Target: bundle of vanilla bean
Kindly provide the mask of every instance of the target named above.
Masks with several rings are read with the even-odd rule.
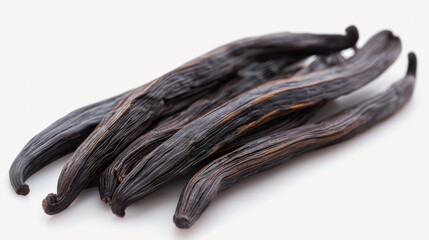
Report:
[[[194,173],[182,192],[174,217],[175,224],[181,228],[188,228],[197,220],[217,194],[241,180],[274,167],[300,154],[332,145],[351,138],[392,115],[411,97],[415,84],[417,61],[414,53],[408,54],[409,62],[405,76],[396,82],[388,89],[355,105],[317,122],[307,121],[328,102],[357,90],[378,77],[398,58],[401,50],[401,40],[390,31],[381,31],[369,39],[361,48],[357,48],[358,34],[356,27],[347,27],[345,35],[296,33],[279,33],[237,40],[213,50],[140,87],[114,97],[80,108],[59,119],[29,141],[12,164],[9,174],[13,188],[19,195],[27,195],[30,189],[24,182],[33,174],[50,163],[69,153],[74,152],[63,168],[58,181],[57,193],[48,195],[43,201],[43,209],[48,214],[56,214],[67,208],[84,188],[98,186],[102,202],[110,205],[114,214],[123,217],[127,206],[162,188],[179,177]],[[350,48],[354,49],[354,56],[344,58],[341,52]]]

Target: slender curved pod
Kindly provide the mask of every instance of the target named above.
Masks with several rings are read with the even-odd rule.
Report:
[[[182,191],[173,220],[179,228],[189,228],[198,219],[218,193],[230,187],[235,183],[258,173],[272,168],[298,155],[345,141],[360,133],[361,133],[397,112],[411,96],[415,85],[417,61],[414,53],[409,53],[409,64],[406,76],[392,85],[388,90],[330,117],[313,124],[309,124],[293,129],[263,136],[256,140],[249,142],[240,148],[219,158],[207,165],[195,174]]]
[[[24,147],[15,159],[10,167],[9,174],[11,184],[17,194],[22,195],[27,195],[30,191],[29,186],[24,182],[32,175],[47,165],[67,154],[73,152],[95,128],[104,116],[107,113],[113,109],[127,93],[122,94],[81,108],[80,108],[59,119],[31,139]]]
[[[246,134],[229,143],[221,148],[211,156],[209,157],[209,161],[232,151],[251,141],[267,135],[273,134],[279,131],[284,131],[304,124],[316,113],[322,108],[325,102],[323,102],[314,106],[302,109],[294,112],[286,116],[277,118],[251,130]],[[341,54],[331,54],[333,55],[319,57],[312,62],[308,67],[302,69],[295,74],[297,76],[310,73],[319,70],[334,66],[338,66],[345,63],[346,59],[343,58]]]
[[[30,177],[44,167],[64,156],[74,151],[84,141],[100,122],[104,116],[114,108],[130,91],[80,108],[73,111],[56,121],[32,138],[24,147],[14,160],[9,170],[9,176],[11,184],[16,193],[20,195],[27,195],[30,191],[30,187],[24,182]],[[160,119],[149,128],[153,128],[175,117],[179,113],[175,113],[170,116]],[[89,186],[98,186],[98,180],[91,182]]]
[[[110,165],[102,173],[99,180],[99,187],[100,197],[103,202],[108,203],[118,183],[131,169],[139,160],[171,136],[186,124],[242,93],[254,87],[262,84],[280,74],[284,75],[283,69],[288,67],[300,60],[299,58],[293,59],[289,57],[280,57],[260,62],[260,61],[250,64],[239,71],[235,79],[230,80],[217,89],[207,97],[199,99],[186,109],[184,110],[176,117],[159,125],[155,128],[143,134],[122,151]],[[296,69],[291,70],[296,72]]]
[[[32,138],[24,147],[15,159],[10,168],[9,173],[11,184],[17,194],[22,195],[27,195],[30,190],[25,181],[35,173],[47,165],[73,151],[84,141],[100,122],[104,116],[114,108],[130,91],[123,93],[123,94],[82,107],[73,111],[56,121]],[[256,61],[250,64],[253,69],[249,67],[239,70],[238,75],[254,75],[256,70],[263,64],[268,65],[270,61],[271,63],[280,61],[269,60],[265,62]],[[162,123],[169,122],[182,112],[180,111],[161,119],[151,126],[150,129],[157,127]],[[292,63],[300,59],[287,59]],[[298,71],[299,69],[291,69],[291,71]],[[227,82],[234,82],[234,78]],[[260,78],[264,77],[261,74]]]
[[[294,111],[317,104],[323,101],[333,99],[358,89],[377,77],[387,69],[397,58],[401,49],[401,41],[389,31],[382,31],[370,39],[355,55],[340,66],[288,79],[281,79],[267,83],[241,95],[218,108],[188,124],[146,156],[144,160],[138,163],[119,185],[113,196],[111,206],[113,212],[119,216],[124,216],[126,207],[132,203],[153,192],[163,187],[177,177],[186,174],[195,166],[203,163],[214,153],[219,149],[267,121]]]
[[[111,164],[103,173],[100,178],[99,186],[100,197],[104,203],[110,204],[111,197],[117,186],[131,170],[133,166],[154,149],[161,144],[179,130],[186,124],[208,112],[218,106],[242,93],[277,77],[297,74],[298,75],[306,74],[314,71],[344,63],[345,59],[338,53],[325,56],[317,56],[313,62],[294,73],[295,69],[289,70],[286,73],[280,70],[286,65],[287,61],[270,60],[261,64],[253,64],[240,71],[239,76],[240,80],[227,83],[220,88],[209,98],[198,100],[193,104],[178,117],[144,134],[127,147]],[[229,145],[228,148],[221,149],[223,153],[231,151],[249,140],[249,138],[257,136],[259,132],[273,131],[287,127],[289,128],[298,126],[302,124],[316,112],[321,106],[318,105],[309,109],[303,110],[293,116],[289,119],[267,123],[267,126],[261,126],[261,129],[249,134],[249,137],[240,139]]]
[[[122,100],[113,110],[106,114],[100,123],[88,137],[77,149],[64,167],[60,175],[57,188],[57,194],[49,194],[43,201],[42,205],[45,213],[50,214],[58,213],[68,207],[93,178],[97,177],[115,158],[123,150],[143,133],[151,123],[162,117],[185,108],[209,92],[215,87],[219,86],[232,76],[240,69],[256,59],[271,58],[277,56],[288,56],[292,58],[309,56],[315,54],[327,54],[339,51],[354,46],[358,37],[357,28],[351,27],[346,30],[347,36],[337,35],[305,34],[282,33],[244,39],[236,41],[219,48],[185,64],[153,81],[145,86],[135,89]]]

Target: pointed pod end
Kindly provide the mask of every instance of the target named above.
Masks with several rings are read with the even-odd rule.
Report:
[[[176,226],[181,229],[187,229],[191,227],[192,225],[192,224],[188,217],[183,215],[178,216],[174,215],[173,220]]]
[[[56,209],[55,205],[56,206],[58,201],[57,200],[57,195],[52,193],[50,193],[42,202],[42,206],[46,214],[51,215],[55,214],[57,213]]]
[[[19,195],[24,195],[22,196],[28,195],[28,194],[30,191],[29,186],[26,184],[23,185],[15,189],[15,192]]]
[[[125,215],[125,208],[121,206],[117,207],[114,203],[111,203],[111,209],[114,214],[119,217],[123,218]]]
[[[381,32],[384,33],[385,33],[388,38],[394,38],[395,36],[392,31],[388,30],[384,30],[384,31]]]
[[[359,38],[359,33],[357,27],[353,25],[347,27],[345,31],[346,31],[346,35],[349,39],[353,46],[355,46]]]
[[[416,77],[417,65],[417,57],[415,53],[414,52],[410,52],[408,55],[408,62],[407,75]]]

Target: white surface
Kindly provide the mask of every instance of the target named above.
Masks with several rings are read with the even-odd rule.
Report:
[[[335,1],[262,1],[256,5],[245,1],[214,1],[210,3],[178,1],[152,1],[146,4],[141,1],[2,1],[0,2],[0,59],[1,99],[0,147],[1,151],[0,172],[0,239],[14,235],[30,238],[76,237],[125,239],[132,236],[141,239],[186,239],[265,238],[272,236],[283,239],[429,239],[429,177],[428,136],[429,76],[427,71],[428,61],[427,8],[422,1],[405,1],[400,5],[387,1],[353,2]],[[28,180],[32,192],[26,197],[16,196],[9,184],[8,169],[16,155],[31,137],[73,109],[111,96],[142,84],[217,46],[242,37],[280,31],[340,33],[350,24],[355,24],[361,32],[360,45],[372,34],[384,28],[393,30],[403,41],[403,51],[398,61],[378,80],[351,96],[340,99],[334,106],[342,107],[381,91],[394,81],[402,77],[406,67],[406,53],[412,49],[417,53],[419,64],[417,88],[411,101],[394,117],[348,142],[303,156],[294,161],[240,183],[218,197],[190,230],[178,230],[171,221],[181,189],[185,181],[177,183],[129,207],[124,219],[117,218],[99,201],[97,189],[87,190],[65,211],[55,216],[46,216],[41,207],[41,201],[49,192],[55,192],[57,178],[65,159],[47,167]]]

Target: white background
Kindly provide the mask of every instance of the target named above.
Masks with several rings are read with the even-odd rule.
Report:
[[[340,1],[262,1],[256,4],[245,1],[170,1],[0,1],[0,102],[1,106],[0,131],[0,237],[18,235],[23,238],[96,238],[183,239],[268,238],[272,236],[281,239],[429,239],[429,159],[428,155],[429,117],[428,34],[426,25],[429,20],[425,1],[403,1],[399,5],[389,1],[350,2]],[[342,33],[349,24],[355,24],[360,30],[360,45],[371,35],[382,29],[390,29],[403,39],[403,51],[398,61],[380,78],[363,89],[332,104],[330,110],[337,110],[383,90],[393,82],[403,76],[406,66],[406,53],[412,50],[416,52],[419,60],[418,80],[415,93],[410,102],[396,115],[382,124],[345,143],[299,157],[294,161],[240,183],[220,195],[190,230],[178,230],[173,223],[172,218],[184,180],[178,182],[129,207],[125,218],[121,219],[113,215],[108,207],[100,203],[96,189],[87,190],[65,211],[55,216],[45,216],[40,202],[49,192],[55,192],[57,178],[66,157],[47,167],[28,180],[32,192],[26,197],[16,195],[9,184],[8,169],[14,158],[30,138],[54,121],[72,110],[138,86],[213,48],[238,38],[280,31],[331,33]]]

